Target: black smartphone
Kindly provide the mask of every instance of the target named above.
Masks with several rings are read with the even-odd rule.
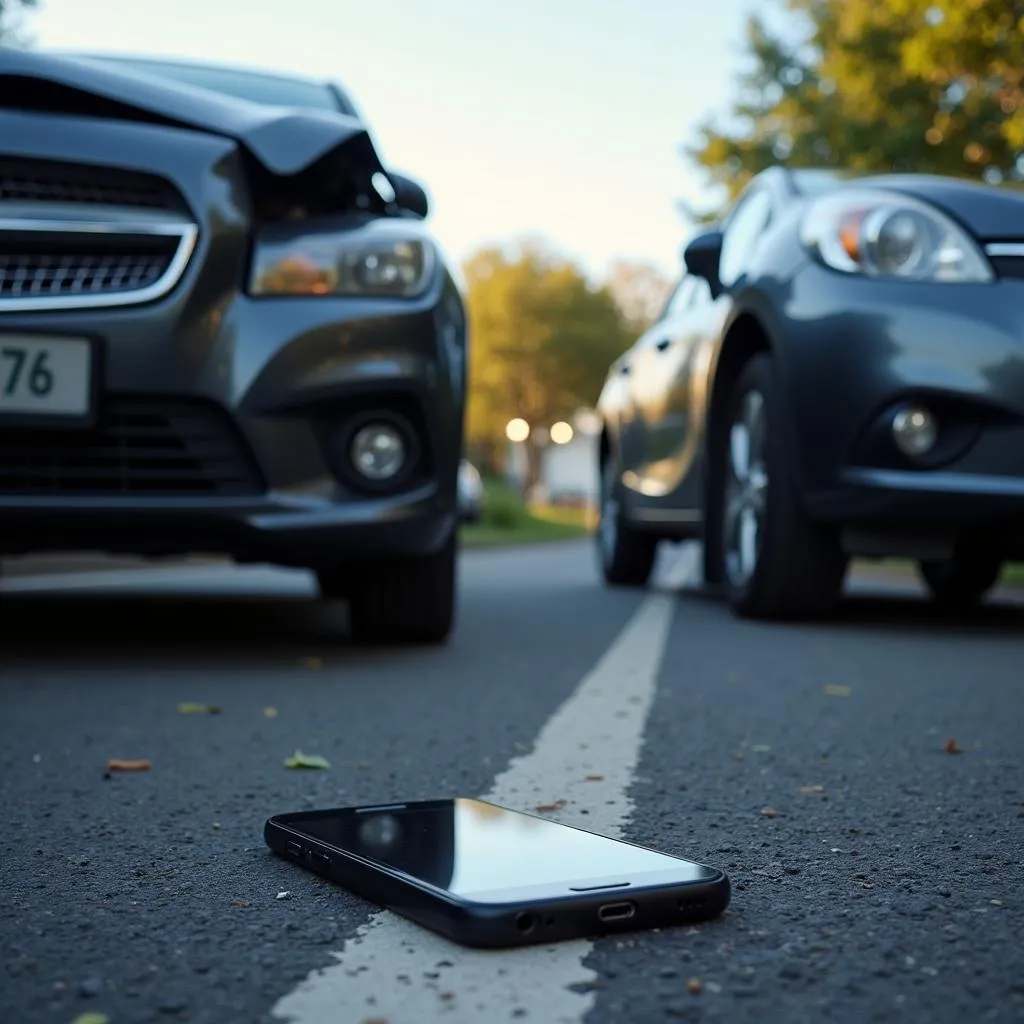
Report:
[[[301,812],[271,817],[264,828],[265,841],[273,852],[462,945],[497,948],[588,937],[617,931],[664,927],[717,916],[727,908],[731,893],[730,881],[723,871],[536,816],[474,799],[463,798],[402,804]]]

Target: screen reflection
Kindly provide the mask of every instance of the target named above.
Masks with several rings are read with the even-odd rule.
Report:
[[[394,868],[460,896],[520,888],[555,885],[574,886],[587,880],[635,882],[639,875],[671,871],[679,883],[713,878],[718,874],[712,869],[474,800],[459,799],[366,811],[345,810],[301,815],[293,824],[317,840]]]

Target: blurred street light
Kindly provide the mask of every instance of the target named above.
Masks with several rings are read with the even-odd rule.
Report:
[[[508,440],[514,443],[520,443],[526,440],[530,435],[530,427],[526,420],[517,417],[512,419],[507,423],[505,432]]]
[[[560,421],[552,425],[550,429],[550,439],[554,444],[561,445],[569,443],[572,439],[574,435],[573,427],[568,422]]]

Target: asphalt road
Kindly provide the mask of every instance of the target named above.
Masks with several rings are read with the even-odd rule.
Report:
[[[344,610],[316,608],[305,575],[211,566],[10,578],[0,593],[0,1014],[3,1024],[69,1024],[86,1011],[108,1015],[110,1024],[187,1021],[205,1024],[326,1024],[527,1021],[548,1022],[1024,1021],[1024,607],[1005,599],[965,620],[942,619],[914,593],[887,582],[861,587],[832,624],[801,627],[742,623],[690,585],[693,550],[667,558],[661,583],[648,594],[602,591],[584,544],[465,554],[460,625],[452,646],[434,651],[357,649],[340,642]],[[317,806],[457,795],[485,795],[524,809],[565,799],[557,817],[727,868],[735,888],[726,916],[699,927],[489,955],[460,950],[270,856],[262,842],[262,823],[271,813]],[[297,749],[329,758],[328,771],[290,771],[282,762]],[[148,772],[105,774],[110,758],[150,759]],[[218,715],[179,715],[184,700],[219,705]]]

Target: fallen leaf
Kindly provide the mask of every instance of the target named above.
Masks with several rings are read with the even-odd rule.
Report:
[[[691,978],[686,983],[686,989],[689,994],[694,995],[700,994],[703,990],[703,984],[699,978]]]
[[[270,706],[263,708],[263,713],[264,717],[271,718],[277,717],[278,713],[277,708]]]
[[[843,685],[828,684],[823,687],[823,694],[834,697],[849,697],[852,691],[850,687]]]
[[[556,812],[566,806],[566,800],[561,799],[552,803],[546,804],[540,804],[535,807],[536,811],[540,813],[549,813]]]
[[[775,818],[779,816],[779,812],[775,809],[766,807],[761,810],[760,815],[766,818]]]
[[[324,664],[323,659],[318,657],[307,657],[300,660],[299,664],[303,667],[313,670],[322,668]]]
[[[596,774],[589,774],[585,776],[585,781],[604,781],[605,777],[604,775]]]
[[[151,767],[151,762],[146,759],[132,760],[112,759],[107,762],[107,771],[121,771],[125,772],[138,771],[148,771]]]
[[[803,794],[820,794],[824,793],[824,786],[820,785],[807,785],[799,787],[799,792]]]
[[[954,738],[950,738],[945,741],[944,749],[947,753],[954,754],[964,753],[962,749]]]
[[[321,755],[307,755],[296,749],[294,754],[285,760],[285,765],[290,768],[297,769],[318,769],[325,770],[331,767],[329,761]]]
[[[245,900],[237,899],[231,901],[231,906],[236,907],[246,907],[250,906],[250,902]]]
[[[76,1017],[71,1024],[109,1024],[110,1018],[105,1014],[97,1012],[86,1012]]]
[[[198,714],[219,715],[222,709],[219,706],[200,703],[184,702],[178,704],[178,714]]]

